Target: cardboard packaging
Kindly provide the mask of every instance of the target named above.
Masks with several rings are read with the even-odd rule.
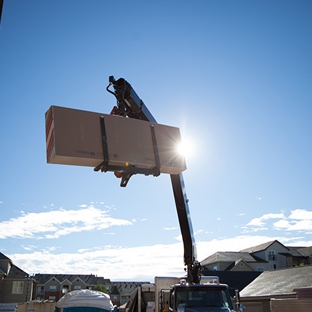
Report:
[[[51,106],[45,115],[46,129],[46,143],[47,163],[97,167],[104,160],[103,151],[102,135],[100,121],[102,116],[104,120],[106,132],[108,157],[110,165],[118,166],[133,165],[139,168],[153,169],[156,165],[156,161],[152,136],[151,126],[154,127],[160,164],[160,173],[178,174],[185,170],[186,166],[184,156],[178,153],[178,146],[181,141],[180,132],[178,128],[140,120],[62,107],[56,106]]]

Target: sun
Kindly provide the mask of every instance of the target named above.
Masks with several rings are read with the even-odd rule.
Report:
[[[183,139],[183,141],[180,141],[177,145],[176,150],[177,148],[177,153],[185,158],[186,160],[192,158],[195,152],[195,148],[193,143],[192,141],[187,139]]]

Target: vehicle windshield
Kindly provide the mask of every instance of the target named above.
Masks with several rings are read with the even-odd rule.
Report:
[[[232,304],[227,289],[217,288],[196,289],[192,290],[188,288],[189,289],[179,289],[176,293],[176,306],[178,311],[203,311],[207,310],[207,307],[212,308],[217,308],[212,311],[228,311],[232,309]]]

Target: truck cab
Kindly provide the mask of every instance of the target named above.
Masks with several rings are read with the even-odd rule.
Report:
[[[176,284],[171,287],[169,298],[169,312],[217,312],[234,311],[229,293],[228,286],[224,284]]]

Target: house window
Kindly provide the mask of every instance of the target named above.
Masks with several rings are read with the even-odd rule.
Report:
[[[24,282],[20,281],[13,281],[12,295],[13,294],[23,294],[23,290]]]
[[[273,271],[271,270],[276,270],[277,266],[276,268],[276,264],[270,264],[270,270]]]
[[[54,301],[56,300],[56,297],[54,296],[49,296],[49,300]]]
[[[269,250],[268,253],[268,260],[271,261],[276,261],[276,255],[274,250]]]
[[[49,291],[54,292],[57,290],[57,286],[55,285],[51,285],[50,284]]]
[[[37,294],[40,295],[44,294],[44,287],[42,286],[38,286],[37,289]]]
[[[81,288],[81,286],[80,285],[76,285],[75,287],[74,285],[74,290],[80,290]]]
[[[67,293],[69,290],[69,286],[67,285],[63,285],[62,293]]]
[[[257,271],[262,272],[264,271],[264,268],[263,267],[259,267],[258,266]]]
[[[217,265],[213,267],[213,270],[216,271],[218,270],[218,266]]]

